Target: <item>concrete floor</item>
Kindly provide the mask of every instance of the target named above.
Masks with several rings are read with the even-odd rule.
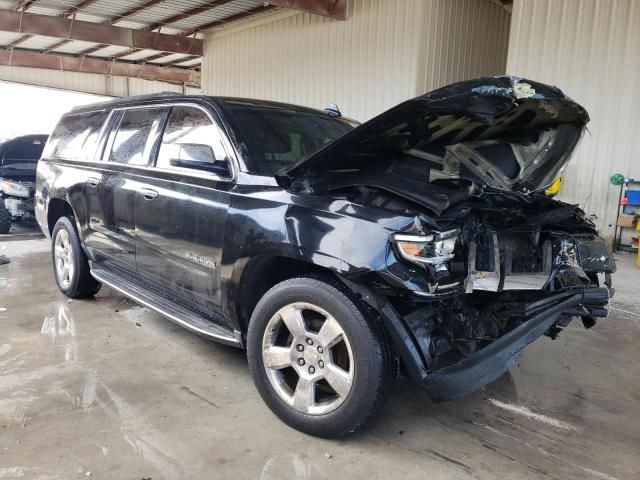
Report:
[[[34,218],[26,220],[12,222],[10,230],[7,234],[0,234],[0,241],[13,241],[40,238],[44,237],[37,223]]]
[[[270,413],[253,387],[243,352],[203,340],[105,287],[95,300],[69,302],[55,288],[46,240],[0,241],[0,253],[10,256],[11,263],[0,268],[0,478],[53,479],[93,478],[132,479],[370,479],[569,478],[614,480],[640,478],[640,307],[637,287],[640,275],[630,256],[621,256],[615,280],[618,288],[610,318],[586,332],[577,321],[555,341],[544,338],[529,347],[522,363],[492,385],[460,401],[434,405],[421,390],[401,380],[378,419],[358,433],[340,441],[319,440],[289,429]]]

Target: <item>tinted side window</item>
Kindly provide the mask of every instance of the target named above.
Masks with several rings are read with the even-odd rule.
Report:
[[[138,108],[125,111],[114,138],[112,149],[109,157],[109,161],[135,165],[148,165],[152,157],[152,151],[157,139],[159,128],[163,121],[166,114],[166,110],[161,108]]]
[[[99,133],[108,115],[106,111],[88,113],[72,115],[68,115],[62,118],[54,130],[48,141],[43,153],[43,157],[54,157],[66,159],[89,161],[94,159]]]
[[[223,133],[204,111],[194,107],[179,106],[173,108],[163,136],[156,164],[157,167],[178,170],[205,170],[226,177],[231,176],[230,161],[223,145]]]

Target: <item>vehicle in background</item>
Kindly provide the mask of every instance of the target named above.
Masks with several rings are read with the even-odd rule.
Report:
[[[58,289],[71,298],[94,295],[104,283],[200,335],[248,350],[249,367],[258,390],[269,407],[287,424],[313,435],[332,437],[354,431],[378,410],[402,363],[407,374],[438,400],[458,398],[495,380],[519,360],[526,345],[544,334],[554,337],[576,316],[591,328],[598,317],[606,317],[615,265],[611,251],[581,210],[543,194],[564,169],[589,120],[586,111],[557,88],[505,75],[454,84],[407,101],[357,127],[333,113],[266,101],[219,97],[164,95],[125,99],[78,108],[63,117],[50,138],[37,171],[36,216],[43,231],[52,238],[52,257]]]
[[[29,218],[33,218],[36,171],[37,164],[40,158],[48,137],[47,135],[27,135],[14,138],[0,143],[0,234],[8,233],[11,227],[12,221],[18,221]]]

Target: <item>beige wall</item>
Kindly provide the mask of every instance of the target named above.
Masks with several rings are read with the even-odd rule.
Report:
[[[509,38],[510,14],[496,3],[484,0],[439,0],[424,2],[423,25],[421,29],[424,39],[421,43],[421,53],[423,73],[419,79],[418,93],[423,93],[454,82],[484,75],[505,73]]]
[[[497,74],[505,72],[509,15],[502,7],[488,0],[351,0],[348,21],[338,21],[315,15],[286,11],[280,11],[249,24],[217,31],[207,37],[203,73],[203,92],[213,95],[231,95],[276,100],[322,108],[333,102],[337,103],[345,115],[364,121],[406,99],[450,82],[484,74]]]
[[[580,203],[588,213],[597,215],[597,223],[605,236],[612,236],[615,219],[618,189],[610,184],[609,177],[618,172],[636,178],[640,178],[640,0],[514,0],[507,72],[558,86],[587,109],[591,118],[589,129],[565,173],[565,188],[560,198],[571,202]]]

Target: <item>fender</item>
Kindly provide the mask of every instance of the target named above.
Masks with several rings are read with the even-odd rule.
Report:
[[[337,198],[293,194],[277,187],[267,191],[263,187],[257,190],[254,197],[250,191],[232,195],[225,228],[225,239],[221,262],[221,295],[224,314],[242,331],[243,325],[237,314],[244,294],[241,290],[246,269],[253,264],[250,276],[270,274],[277,277],[279,272],[263,272],[276,264],[265,262],[257,270],[254,263],[271,258],[279,258],[297,272],[328,271],[346,278],[361,278],[370,274],[375,275],[386,270],[387,250],[390,235],[414,222],[414,216],[365,207]],[[351,238],[358,238],[359,242],[350,242]]]

